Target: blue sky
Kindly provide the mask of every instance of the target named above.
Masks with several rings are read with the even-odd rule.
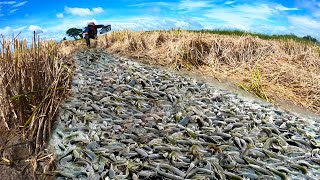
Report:
[[[143,30],[180,28],[185,29],[238,29],[269,34],[286,34],[293,33],[299,36],[310,35],[320,39],[320,1],[314,0],[293,0],[289,1],[281,0],[257,0],[253,1],[237,0],[182,0],[170,1],[120,0],[116,1],[106,0],[78,0],[74,1],[68,0],[25,0],[6,1],[0,0],[0,34],[9,35],[16,34],[21,32],[21,37],[30,37],[35,29],[44,39],[54,39],[59,40],[66,36],[65,31],[72,27],[83,28],[90,21],[94,21],[99,24],[111,24],[114,30],[124,29]]]

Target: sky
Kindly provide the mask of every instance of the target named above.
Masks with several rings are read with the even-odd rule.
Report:
[[[42,39],[49,39],[60,40],[64,37],[67,37],[65,31],[72,27],[81,28],[86,26],[88,22],[93,21],[98,24],[111,25],[113,30],[130,29],[136,31],[143,30],[166,29],[176,28],[197,30],[198,29],[235,29],[268,34],[288,34],[292,33],[301,36],[310,35],[320,40],[320,0],[256,0],[252,1],[238,0],[181,0],[169,1],[161,0],[157,1],[133,0],[75,0],[25,0],[6,1],[0,0],[0,34],[8,36],[16,35],[20,33],[19,38],[31,38],[33,30],[40,35]]]

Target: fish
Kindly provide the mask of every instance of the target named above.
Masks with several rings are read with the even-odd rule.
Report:
[[[248,100],[226,90],[222,90],[217,87],[199,79],[168,70],[161,67],[142,64],[129,58],[118,57],[96,49],[89,50],[75,53],[76,68],[72,85],[72,93],[60,107],[49,144],[49,151],[53,153],[57,159],[57,177],[75,179],[210,179],[257,179],[266,178],[273,179],[308,178],[313,179],[319,169],[320,157],[316,136],[310,133],[315,123],[306,124],[304,119],[285,111],[279,110],[272,105]],[[134,44],[135,39],[128,31],[129,42],[137,48],[142,45],[142,41]],[[151,39],[145,46],[153,44]]]

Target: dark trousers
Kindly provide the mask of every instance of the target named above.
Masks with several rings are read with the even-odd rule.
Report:
[[[90,47],[90,39],[97,39],[97,36],[95,35],[85,35],[86,43],[87,47]]]

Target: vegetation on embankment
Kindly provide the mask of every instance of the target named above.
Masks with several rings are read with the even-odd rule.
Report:
[[[280,38],[265,40],[255,36],[249,35],[223,35],[204,32],[194,32],[178,30],[165,31],[134,32],[125,30],[126,31],[117,31],[99,37],[99,47],[103,47],[110,52],[125,55],[136,58],[148,63],[162,65],[178,69],[193,70],[197,69],[204,74],[212,76],[218,79],[226,79],[261,98],[268,100],[276,104],[279,102],[288,101],[300,106],[311,110],[320,114],[320,47],[315,43],[303,41],[298,41],[295,39]]]
[[[0,177],[7,179],[16,179],[20,177],[33,178],[37,177],[34,173],[48,170],[50,166],[39,166],[39,164],[46,165],[50,165],[53,159],[50,155],[43,154],[43,150],[51,132],[54,119],[59,105],[66,96],[69,91],[72,73],[70,68],[72,63],[61,50],[60,44],[52,41],[42,42],[34,36],[31,48],[24,39],[24,41],[2,37],[0,51],[0,131],[1,135],[0,140]]]
[[[207,33],[211,34],[228,35],[244,36],[249,35],[255,37],[259,37],[260,39],[269,40],[285,40],[283,41],[289,40],[293,40],[298,42],[314,44],[313,43],[319,43],[317,39],[309,35],[303,37],[299,37],[294,34],[279,34],[269,35],[260,33],[252,32],[248,32],[240,30],[222,30],[216,29],[218,30],[198,30],[188,31],[191,32]]]

